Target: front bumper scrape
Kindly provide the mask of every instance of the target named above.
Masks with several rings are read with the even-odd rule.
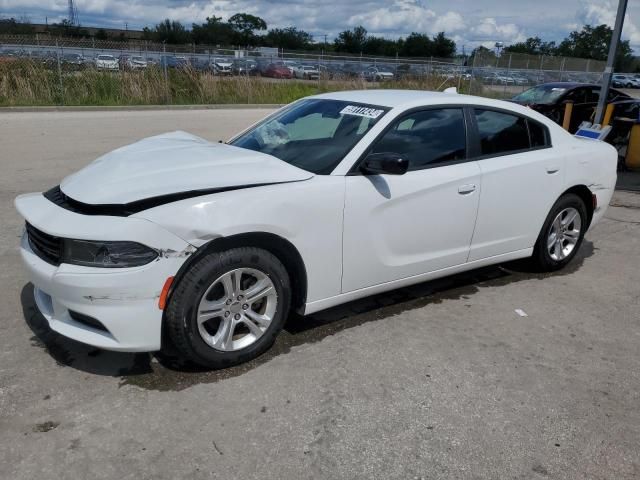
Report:
[[[67,264],[53,265],[39,257],[31,248],[26,233],[22,237],[20,252],[34,290],[35,303],[52,330],[80,342],[104,349],[122,351],[154,351],[161,348],[162,311],[158,307],[158,299],[163,285],[168,276],[173,276],[195,248],[188,243],[154,223],[144,219],[127,217],[89,216],[68,211],[52,203],[39,193],[19,196],[15,202],[18,210],[27,222],[46,233],[59,237],[92,240],[135,241],[156,249],[160,254],[158,258],[143,266],[127,268],[109,268],[87,267]],[[82,321],[86,316],[99,323]]]

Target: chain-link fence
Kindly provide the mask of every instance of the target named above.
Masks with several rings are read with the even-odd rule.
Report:
[[[452,87],[467,93],[503,98],[508,98],[536,84],[553,81],[599,82],[604,68],[604,62],[585,59],[527,55],[504,52],[498,55],[490,51],[482,51],[469,57],[455,59],[387,57],[360,55],[338,55],[334,53],[285,51],[278,49],[226,49],[202,45],[169,45],[136,40],[126,42],[52,37],[48,36],[0,36],[0,105],[41,104],[66,105],[236,103],[286,103],[299,97],[322,91],[361,88],[406,88],[436,90]]]

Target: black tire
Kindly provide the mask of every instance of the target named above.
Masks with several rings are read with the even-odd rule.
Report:
[[[291,292],[289,276],[285,268],[277,258],[266,250],[250,247],[243,247],[220,252],[213,252],[203,257],[192,266],[174,288],[165,311],[165,327],[171,341],[181,356],[190,361],[205,367],[216,369],[225,368],[248,361],[264,353],[274,342],[288,316],[291,300]],[[209,346],[199,334],[197,322],[197,308],[208,287],[218,278],[225,273],[241,267],[256,269],[266,274],[274,284],[277,295],[277,307],[271,323],[263,334],[249,346],[235,351],[220,351]]]
[[[545,221],[536,242],[531,259],[534,269],[541,272],[549,272],[561,269],[571,262],[581,246],[589,221],[587,209],[585,203],[578,195],[572,194],[565,194],[556,201]],[[552,258],[547,246],[547,240],[552,228],[552,224],[559,213],[564,210],[571,207],[576,209],[580,215],[581,225],[579,237],[571,253],[561,260],[556,260]]]

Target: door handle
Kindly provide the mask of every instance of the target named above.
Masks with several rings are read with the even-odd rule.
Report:
[[[558,172],[559,170],[559,168],[555,167],[547,167],[546,171],[548,175],[549,174],[552,175]]]
[[[462,195],[467,195],[475,191],[476,189],[476,185],[474,184],[465,184],[467,185],[463,185],[458,188],[458,193]]]

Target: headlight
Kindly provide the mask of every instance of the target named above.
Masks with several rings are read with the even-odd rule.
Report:
[[[158,257],[158,252],[146,246],[135,242],[121,241],[92,241],[69,239],[64,239],[63,248],[63,257],[62,262],[72,264],[93,267],[120,268],[140,266],[149,263]]]

